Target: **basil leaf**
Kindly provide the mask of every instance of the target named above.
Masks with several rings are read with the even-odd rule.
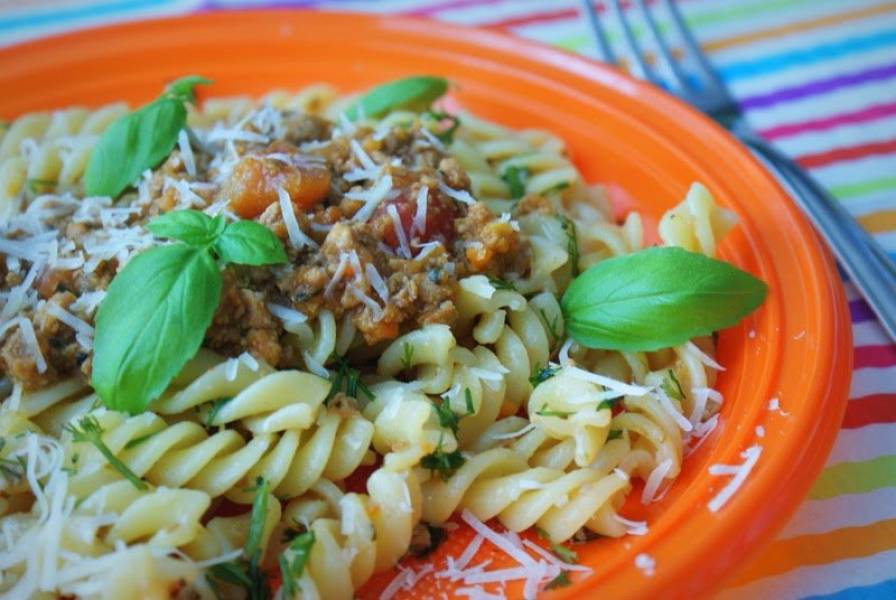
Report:
[[[84,177],[86,195],[117,197],[147,169],[155,167],[169,155],[177,141],[178,134],[185,124],[187,112],[180,98],[161,98],[125,116],[112,123],[104,132],[92,150]]]
[[[168,85],[165,92],[184,102],[195,103],[195,85],[208,84],[214,83],[210,79],[196,75],[190,75],[178,79]]]
[[[222,281],[218,266],[207,249],[177,244],[152,248],[134,257],[113,280],[97,313],[92,384],[108,408],[134,413],[144,410],[150,402],[161,394],[173,378],[197,351],[219,303]]]
[[[767,287],[765,283],[727,263],[673,247],[648,249],[603,261],[592,267],[575,279],[566,290],[561,302],[568,333],[577,342],[586,347],[630,351],[650,351],[678,345],[696,336],[705,335],[734,324],[758,307],[767,295]]]
[[[255,266],[286,263],[287,257],[282,243],[271,230],[257,222],[244,220],[228,224],[215,242],[215,249],[224,262]]]
[[[413,110],[424,110],[436,100],[446,93],[448,88],[448,81],[443,78],[432,76],[412,76],[374,87],[345,110],[347,119],[356,120],[361,116],[377,118],[399,108]]]
[[[213,242],[220,236],[225,229],[226,224],[222,216],[211,217],[203,212],[195,210],[178,210],[164,213],[147,224],[147,228],[158,237],[176,239],[184,242],[192,246],[203,246]]]

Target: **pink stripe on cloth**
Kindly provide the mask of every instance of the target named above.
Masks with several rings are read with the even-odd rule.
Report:
[[[767,129],[760,132],[763,137],[770,140],[791,136],[812,131],[821,131],[843,125],[856,124],[896,115],[896,102],[873,105],[859,110],[841,113],[828,117],[794,123],[790,123]]]

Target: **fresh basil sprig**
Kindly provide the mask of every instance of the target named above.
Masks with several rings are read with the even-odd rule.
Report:
[[[151,248],[134,257],[113,280],[97,313],[92,380],[94,387],[108,408],[134,413],[144,410],[152,400],[159,396],[200,346],[219,303],[222,284],[221,265],[231,263],[253,265],[284,263],[287,259],[282,244],[270,230],[258,223],[243,221],[228,224],[219,216],[213,218],[197,210],[171,211],[151,222],[147,227],[157,236],[180,240],[181,243]]]
[[[427,108],[436,100],[446,93],[448,88],[448,81],[443,78],[425,75],[408,77],[380,85],[367,92],[346,109],[345,114],[349,120],[355,120],[362,116],[377,118],[397,109],[422,110]]]
[[[92,150],[84,176],[85,190],[88,196],[109,196],[115,198],[136,181],[145,170],[155,167],[169,155],[177,142],[178,135],[185,125],[187,114],[185,104],[195,100],[194,86],[211,83],[209,79],[193,75],[175,80],[158,99],[118,119],[106,129]]]
[[[585,347],[629,351],[651,351],[681,344],[696,336],[705,335],[734,324],[758,307],[766,297],[768,289],[766,283],[727,263],[674,247],[648,249],[602,261],[577,277],[568,287],[561,302],[568,333],[577,342]]]

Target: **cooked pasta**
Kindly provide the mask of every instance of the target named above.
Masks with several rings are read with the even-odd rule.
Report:
[[[631,527],[619,512],[635,489],[645,504],[662,495],[678,474],[692,440],[709,430],[722,402],[716,383],[715,342],[709,334],[654,350],[585,343],[571,329],[565,294],[582,272],[643,251],[646,233],[638,212],[616,221],[604,188],[586,183],[559,138],[537,129],[515,131],[466,113],[425,107],[438,95],[381,105],[381,96],[341,97],[326,84],[253,98],[219,98],[192,105],[192,78],[186,78],[141,110],[184,105],[169,154],[146,166],[94,164],[131,158],[101,153],[112,123],[129,112],[123,104],[20,115],[0,136],[0,371],[0,592],[10,597],[210,597],[351,598],[376,573],[396,566],[427,527],[443,525],[461,512],[516,532],[538,527],[555,544],[596,534],[621,538]],[[736,218],[698,184],[658,224],[662,243],[713,258]],[[127,166],[136,175],[114,190],[114,178]],[[267,574],[279,570],[280,589],[271,590]]]

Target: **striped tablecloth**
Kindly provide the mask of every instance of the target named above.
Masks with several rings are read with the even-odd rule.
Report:
[[[896,258],[896,0],[681,0],[681,7],[756,129],[814,174],[878,240]],[[867,306],[848,285],[855,343],[855,365],[849,407],[831,458],[800,511],[761,557],[738,572],[719,596],[723,598],[774,598],[857,599],[896,598],[896,345],[890,344]],[[587,54],[594,54],[575,1],[463,0],[313,1],[261,0],[30,0],[26,4],[0,0],[0,45],[94,24],[203,10],[270,5],[350,9],[411,14],[504,30]]]

